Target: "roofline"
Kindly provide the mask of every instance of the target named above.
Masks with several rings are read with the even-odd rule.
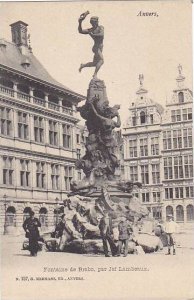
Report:
[[[22,24],[26,26],[28,26],[28,24],[20,20],[18,21],[13,23],[8,26],[12,26],[11,27],[14,25],[18,24]]]
[[[64,92],[73,96],[77,98],[80,99],[75,102],[80,102],[84,100],[86,100],[86,96],[84,96],[75,92],[73,92],[67,89],[66,91],[66,89],[53,84],[35,77],[33,76],[19,71],[11,68],[4,65],[0,64],[0,68],[2,68],[9,71],[17,74],[21,76],[21,75],[27,78],[32,79],[37,82],[39,82],[54,88],[60,91]]]

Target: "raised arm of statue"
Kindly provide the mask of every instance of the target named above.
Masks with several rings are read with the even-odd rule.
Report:
[[[79,24],[78,28],[78,32],[82,34],[89,34],[91,30],[92,29],[82,29],[82,23],[83,21],[89,13],[89,11],[84,12],[86,13],[81,14],[79,20],[78,19]]]

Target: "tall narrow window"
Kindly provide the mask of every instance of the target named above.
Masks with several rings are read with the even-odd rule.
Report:
[[[193,156],[191,155],[185,155],[184,158],[184,177],[187,178],[193,178]]]
[[[141,167],[141,180],[143,184],[149,184],[149,178],[148,165],[144,165],[142,166]]]
[[[132,119],[132,126],[136,126],[137,124],[136,120],[136,116],[133,116]]]
[[[51,177],[52,189],[54,190],[58,190],[60,187],[59,181],[60,177],[60,169],[59,165],[53,164],[51,166]]]
[[[171,135],[171,131],[164,131],[163,134],[163,144],[164,150],[171,149],[172,147]]]
[[[11,113],[11,109],[3,107],[1,107],[0,110],[0,132],[2,135],[11,136],[12,134],[12,128]]]
[[[190,187],[185,187],[186,198],[193,198],[194,196],[194,187],[192,186],[188,186]]]
[[[155,184],[160,183],[160,169],[159,164],[152,164],[152,180],[153,184]]]
[[[45,180],[46,178],[45,163],[41,162],[37,162],[36,165],[36,186],[39,188],[46,188]]]
[[[63,147],[70,149],[72,147],[71,144],[72,129],[70,125],[64,124],[63,125]]]
[[[153,202],[160,202],[161,198],[159,197],[161,197],[160,192],[153,192]]]
[[[136,166],[130,166],[130,175],[131,181],[136,182],[134,181],[138,181],[138,167]]]
[[[65,190],[69,191],[70,189],[70,184],[73,177],[73,167],[71,166],[65,166],[64,169],[65,177],[64,175]]]
[[[179,103],[184,103],[184,96],[183,92],[179,92],[178,95]]]
[[[153,114],[150,114],[150,123],[153,124],[154,123],[154,119]]]
[[[183,197],[183,187],[175,187],[175,198],[180,199],[184,198]]]
[[[154,155],[159,155],[159,141],[158,137],[154,137],[152,138],[151,139],[151,154]]]
[[[173,174],[172,161],[172,157],[167,157],[169,158],[164,158],[164,179],[171,179],[173,178]]]
[[[42,142],[44,142],[44,122],[42,117],[34,116],[34,137],[36,142],[44,143]]]
[[[140,112],[140,122],[141,124],[145,124],[146,122],[146,115],[144,111]]]
[[[22,187],[29,187],[30,185],[30,177],[29,162],[28,160],[20,160],[20,183]]]
[[[77,149],[77,159],[79,160],[81,157],[81,150],[79,149]]]
[[[183,178],[183,167],[182,156],[176,156],[178,157],[174,157],[174,178],[176,179]]]
[[[80,144],[80,135],[78,134],[76,134],[76,140],[77,144]]]
[[[28,115],[26,113],[22,112],[18,112],[18,137],[22,139],[29,139],[28,133],[29,131],[28,119]]]
[[[167,199],[173,199],[173,188],[165,188],[165,199],[169,200]]]
[[[13,158],[9,157],[3,157],[3,184],[10,185],[14,184],[13,183]]]
[[[137,140],[135,139],[131,139],[133,140],[129,140],[129,153],[130,157],[137,157]]]
[[[143,203],[148,202],[150,202],[149,193],[148,192],[146,193],[142,193],[142,201]]]
[[[173,130],[173,148],[176,149],[182,148],[182,138],[181,129],[177,129],[179,130]]]
[[[192,147],[192,128],[184,128],[183,131],[183,138],[184,148],[187,148]]]
[[[58,144],[58,129],[57,122],[49,120],[49,143],[52,145],[57,146]]]
[[[144,139],[140,139],[140,155],[143,156],[148,156],[148,139],[146,138],[142,138]]]
[[[179,109],[177,110],[172,110],[171,113],[171,121],[173,122],[177,122],[181,121],[181,110]]]

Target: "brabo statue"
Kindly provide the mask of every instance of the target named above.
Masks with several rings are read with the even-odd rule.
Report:
[[[96,78],[97,78],[97,74],[104,61],[102,53],[103,48],[104,30],[103,26],[99,26],[98,23],[98,17],[95,16],[91,17],[90,22],[92,26],[91,28],[87,29],[82,29],[82,23],[83,21],[89,13],[88,11],[81,15],[78,21],[79,23],[78,29],[79,33],[84,34],[89,34],[94,41],[94,45],[92,49],[93,53],[94,53],[93,62],[89,62],[84,64],[81,64],[79,69],[80,73],[82,69],[86,67],[95,67],[95,71],[93,77]]]

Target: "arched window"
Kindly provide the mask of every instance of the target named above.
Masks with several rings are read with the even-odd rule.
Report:
[[[17,89],[18,91],[26,94],[29,94],[30,90],[28,86],[27,85],[19,84],[18,83]]]
[[[3,85],[4,87],[13,88],[13,82],[9,80],[4,78],[0,78],[0,85]]]
[[[146,115],[144,111],[140,112],[140,122],[141,124],[145,124],[146,122]]]
[[[24,221],[30,216],[30,212],[33,210],[29,207],[25,207],[23,213],[23,221]]]
[[[194,221],[194,209],[193,205],[189,204],[189,206],[188,204],[186,208],[187,214],[187,221]]]
[[[169,206],[166,207],[166,219],[168,219],[167,216],[170,215],[174,215],[173,211],[173,207],[169,205]]]
[[[47,209],[44,207],[42,207],[39,211],[39,220],[41,224],[41,226],[48,226],[48,217],[47,213],[48,213]]]
[[[39,90],[34,90],[33,94],[35,98],[36,97],[44,100],[45,96],[43,91]]]
[[[7,208],[6,212],[5,225],[8,226],[16,226],[16,212],[15,207],[11,206]]]
[[[179,222],[183,222],[184,220],[184,213],[183,206],[182,205],[178,205],[176,208],[176,221]]]
[[[59,102],[59,100],[57,96],[50,94],[48,97],[48,101],[53,103],[58,104]]]
[[[179,92],[178,95],[179,103],[183,103],[184,101],[184,96],[183,92]]]

